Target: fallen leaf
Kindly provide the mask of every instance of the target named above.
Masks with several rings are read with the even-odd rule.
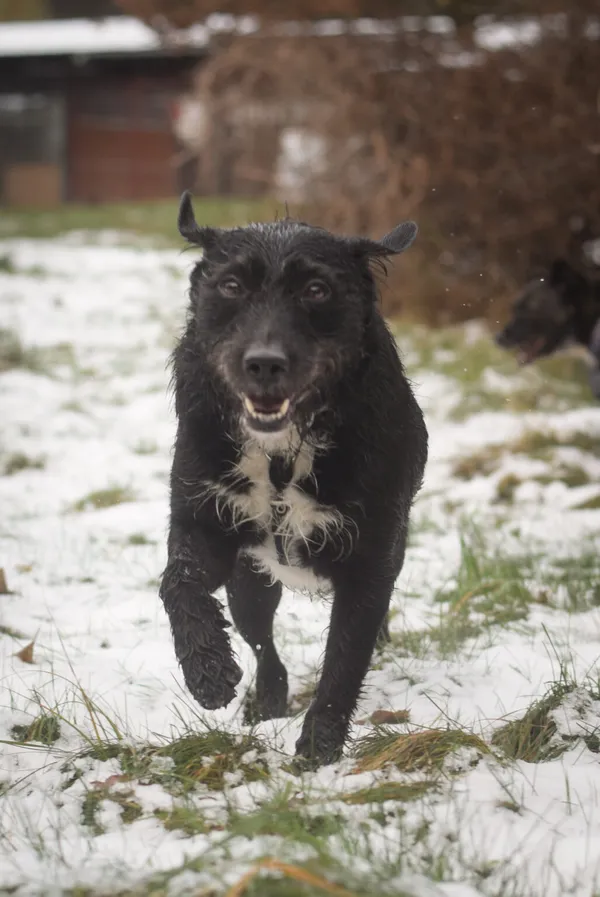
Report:
[[[398,724],[408,722],[410,717],[410,710],[403,710],[394,711],[378,710],[373,712],[370,717],[370,721],[373,725],[378,726],[389,724]]]
[[[113,774],[103,781],[94,781],[90,783],[95,787],[100,788],[109,788],[113,785],[119,783],[130,781],[130,776],[126,774]]]
[[[35,663],[34,662],[33,654],[35,641],[32,641],[19,651],[13,655],[18,658],[25,663],[31,664]]]

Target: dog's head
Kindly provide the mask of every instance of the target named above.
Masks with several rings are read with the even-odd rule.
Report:
[[[500,347],[516,351],[519,364],[527,364],[552,353],[567,345],[574,335],[574,321],[582,306],[586,295],[586,280],[564,260],[557,260],[553,264],[547,277],[531,281],[513,303],[511,319],[496,337],[496,342]]]
[[[228,230],[197,226],[189,194],[183,194],[179,216],[179,231],[189,242],[202,248],[203,255],[191,274],[191,310],[194,338],[206,362],[229,394],[244,429],[259,438],[289,432],[293,426],[304,432],[348,370],[359,363],[363,357],[365,328],[374,310],[377,292],[372,263],[403,251],[412,243],[418,228],[411,222],[402,223],[379,242],[361,238],[339,238],[325,230],[287,219]]]

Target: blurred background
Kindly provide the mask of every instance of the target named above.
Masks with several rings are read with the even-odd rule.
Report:
[[[383,296],[387,314],[402,312],[436,325],[485,316],[494,326],[521,285],[560,256],[596,274],[587,246],[600,235],[600,0],[234,0],[0,0],[0,204],[6,236],[21,228],[30,233],[43,226],[43,208],[75,224],[92,223],[160,231],[174,241],[176,199],[185,187],[198,196],[198,217],[229,225],[284,212],[342,231],[380,235],[406,216],[418,220],[421,238],[406,257]]]

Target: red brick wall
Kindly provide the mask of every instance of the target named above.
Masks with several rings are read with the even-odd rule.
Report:
[[[175,93],[148,79],[107,86],[81,88],[70,97],[68,119],[67,195],[69,200],[79,202],[103,202],[167,198],[177,193],[176,168],[173,163],[176,147],[170,124],[169,107]]]

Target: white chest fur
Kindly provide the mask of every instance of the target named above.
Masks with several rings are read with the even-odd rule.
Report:
[[[244,550],[256,560],[263,571],[292,590],[327,591],[332,587],[329,581],[316,576],[310,568],[302,565],[298,553],[299,546],[303,543],[316,552],[332,537],[341,542],[346,534],[347,522],[342,514],[335,508],[322,506],[299,486],[300,481],[311,477],[315,450],[310,444],[303,443],[294,458],[292,475],[288,484],[279,493],[271,481],[269,473],[270,459],[264,448],[249,439],[232,478],[242,478],[251,484],[247,491],[239,492],[228,487],[226,483],[212,484],[211,491],[216,494],[218,505],[226,504],[231,511],[235,525],[252,520],[263,534],[262,543]],[[284,556],[277,552],[276,535]]]

